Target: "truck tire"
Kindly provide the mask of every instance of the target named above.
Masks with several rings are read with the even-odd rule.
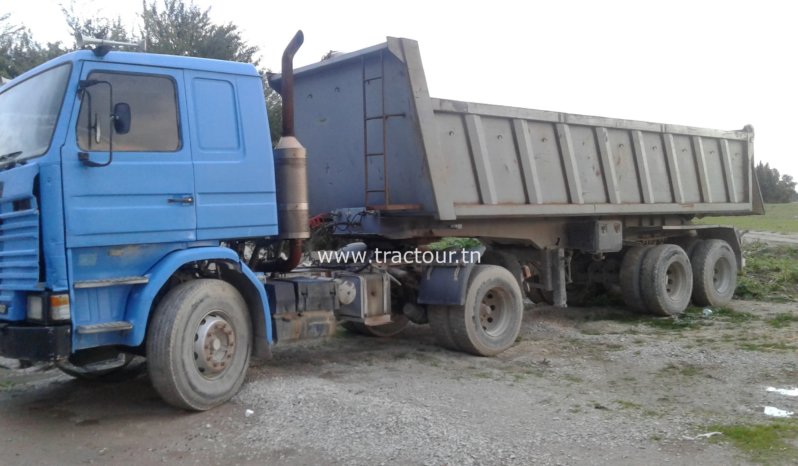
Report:
[[[403,331],[407,326],[409,322],[408,318],[403,315],[394,315],[392,323],[376,326],[369,326],[360,322],[346,321],[341,324],[345,329],[351,332],[367,336],[378,337],[392,337],[397,335]]]
[[[457,345],[454,340],[450,326],[449,313],[452,306],[430,306],[427,313],[430,326],[437,342],[442,347],[455,351],[461,350]]]
[[[204,411],[228,401],[241,387],[248,368],[252,344],[252,327],[246,304],[239,292],[231,285],[224,281],[211,279],[199,279],[181,284],[169,291],[159,304],[151,317],[146,339],[147,365],[151,381],[155,389],[167,403],[179,408],[197,411]]]
[[[692,261],[693,254],[696,249],[698,245],[702,244],[704,240],[696,237],[680,237],[673,241],[673,244],[680,246],[691,260]]]
[[[523,316],[523,301],[518,282],[508,270],[499,266],[481,265],[475,267],[470,277],[464,306],[456,306],[449,309],[449,326],[454,343],[463,351],[480,356],[493,356],[509,348],[515,341],[519,333]]]
[[[645,312],[645,305],[641,292],[641,272],[643,260],[648,253],[653,248],[650,246],[634,246],[624,254],[619,274],[619,279],[622,296],[624,302],[629,309],[638,312]]]
[[[693,282],[692,270],[688,256],[681,247],[671,244],[664,244],[655,247],[644,257],[640,274],[641,294],[647,310],[655,315],[669,316],[681,314],[688,306],[692,292]]]
[[[737,263],[735,255],[731,247],[726,241],[714,239],[704,241],[696,247],[692,258],[693,280],[693,290],[692,297],[695,304],[702,306],[725,306],[732,300],[737,282]]]
[[[488,249],[481,257],[479,263],[485,265],[493,265],[502,267],[508,270],[518,282],[520,288],[524,291],[524,281],[523,270],[520,262],[511,254],[507,252],[495,249]]]

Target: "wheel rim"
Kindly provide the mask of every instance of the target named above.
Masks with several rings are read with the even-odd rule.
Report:
[[[480,327],[484,333],[492,337],[501,337],[507,330],[511,324],[512,304],[511,296],[504,289],[496,287],[488,290],[480,301],[479,312]]]
[[[212,311],[199,321],[194,338],[194,359],[197,370],[202,376],[208,379],[214,379],[219,377],[228,369],[236,351],[236,341],[234,329],[230,323],[217,311]]]
[[[684,291],[684,289],[687,285],[687,271],[683,264],[678,262],[674,262],[669,265],[666,274],[666,284],[665,289],[669,298],[677,301]]]
[[[718,294],[723,295],[727,293],[732,284],[734,276],[733,275],[733,267],[727,258],[723,257],[716,261],[713,268],[713,275],[712,279],[714,288]]]

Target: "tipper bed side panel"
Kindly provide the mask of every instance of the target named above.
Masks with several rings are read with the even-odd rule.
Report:
[[[440,220],[482,218],[647,215],[722,215],[751,213],[758,193],[753,184],[753,131],[725,131],[430,98],[416,41],[389,38],[386,43],[297,70],[297,134],[309,152],[311,212],[318,213],[344,207],[400,205],[404,214],[431,214]]]
[[[456,218],[473,217],[674,214],[718,214],[751,213],[752,133],[745,131],[722,131],[566,114],[438,99],[432,99],[436,125],[436,133],[442,156],[458,166],[453,172],[458,178],[451,192]]]

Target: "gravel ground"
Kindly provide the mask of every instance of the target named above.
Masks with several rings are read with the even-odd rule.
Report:
[[[616,307],[556,309],[539,305],[528,309],[518,344],[496,358],[479,358],[437,348],[427,326],[414,326],[395,339],[377,339],[350,335],[343,331],[330,340],[280,348],[268,365],[252,369],[243,390],[230,403],[209,412],[192,414],[175,411],[160,402],[142,370],[130,372],[127,382],[91,383],[76,381],[48,368],[0,370],[0,444],[5,456],[26,464],[119,462],[195,464],[655,464],[749,464],[750,458],[730,444],[699,437],[712,424],[750,424],[771,422],[762,412],[766,405],[798,413],[798,398],[767,391],[767,386],[790,388],[798,386],[798,321],[776,329],[767,320],[783,312],[798,317],[795,305],[739,301],[732,307],[753,314],[753,319],[716,312],[707,317],[697,316],[689,328],[671,329],[667,320],[640,319]],[[798,462],[798,458],[785,457],[784,462]]]

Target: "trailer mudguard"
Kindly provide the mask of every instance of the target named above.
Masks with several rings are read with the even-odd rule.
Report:
[[[272,341],[271,317],[265,289],[251,269],[245,264],[241,262],[237,254],[228,248],[218,247],[200,247],[176,251],[164,257],[145,275],[149,279],[148,283],[138,286],[131,294],[127,304],[126,319],[133,324],[133,329],[129,332],[126,344],[130,346],[138,346],[143,343],[146,332],[150,312],[155,297],[167,281],[180,267],[193,262],[209,260],[221,261],[233,264],[243,279],[238,283],[245,283],[249,290],[240,290],[246,299],[248,294],[256,299],[247,300],[250,305],[250,311],[262,314],[262,321],[259,315],[253,317],[253,322],[262,322],[262,328],[253,328],[254,338],[264,340],[269,345]],[[260,346],[256,340],[255,347]]]
[[[471,263],[462,264],[440,265],[427,267],[424,271],[419,286],[417,303],[427,305],[464,305],[465,303],[468,281],[475,264]]]

